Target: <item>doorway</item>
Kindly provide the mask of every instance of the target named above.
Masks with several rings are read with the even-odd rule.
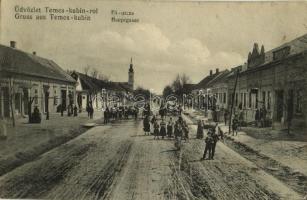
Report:
[[[283,90],[279,90],[277,91],[276,92],[276,109],[277,107],[276,112],[276,119],[278,122],[282,122],[281,121],[283,117],[284,105],[284,92]]]

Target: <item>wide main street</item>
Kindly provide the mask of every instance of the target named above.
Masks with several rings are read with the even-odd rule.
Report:
[[[154,140],[152,136],[144,136],[142,121],[133,119],[118,121],[108,125],[99,125],[91,129],[74,139],[42,155],[35,160],[23,165],[0,177],[0,198],[28,198],[51,199],[151,199],[303,199],[300,195],[281,182],[235,152],[222,143],[218,141],[215,160],[200,160],[204,147],[204,141],[196,139],[196,127],[187,116],[183,118],[189,123],[190,131],[190,140],[183,143],[183,147],[179,152],[175,149],[173,139]]]

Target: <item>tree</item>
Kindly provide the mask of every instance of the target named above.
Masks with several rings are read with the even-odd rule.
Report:
[[[167,85],[163,90],[163,97],[165,98],[170,95],[173,94],[173,90],[171,86],[169,85]]]
[[[94,67],[91,69],[90,76],[96,79],[99,77],[99,71],[95,68]]]
[[[143,87],[139,87],[133,92],[137,95],[142,95],[147,99],[149,99],[150,95],[150,91],[147,89],[141,88]]]
[[[184,94],[184,85],[190,83],[190,78],[185,74],[177,74],[176,78],[175,79],[170,86],[171,86],[171,87],[173,91],[176,95],[181,96]]]
[[[83,68],[83,71],[85,75],[88,75],[89,71],[91,67],[88,65],[87,66]]]
[[[98,75],[98,79],[106,82],[110,82],[110,78],[106,75],[99,73]]]

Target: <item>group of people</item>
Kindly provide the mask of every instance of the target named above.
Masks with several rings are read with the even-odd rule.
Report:
[[[189,139],[189,129],[187,124],[185,120],[180,116],[178,118],[175,122],[172,117],[170,117],[168,122],[166,122],[165,117],[162,117],[160,123],[158,122],[158,118],[155,114],[150,120],[150,115],[146,115],[143,121],[143,124],[144,128],[143,128],[145,135],[154,135],[154,139],[160,139],[160,136],[163,140],[166,137],[171,138],[175,138],[179,137],[185,140]]]
[[[136,107],[118,106],[114,106],[112,107],[107,107],[103,114],[104,114],[104,122],[105,124],[109,123],[112,118],[112,120],[123,119],[127,119],[130,117],[128,116],[133,116],[136,120],[138,117],[139,109]]]

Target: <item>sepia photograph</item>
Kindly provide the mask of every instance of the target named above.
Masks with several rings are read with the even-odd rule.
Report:
[[[262,1],[130,0],[0,0],[0,199],[123,200],[307,200],[307,1]]]

